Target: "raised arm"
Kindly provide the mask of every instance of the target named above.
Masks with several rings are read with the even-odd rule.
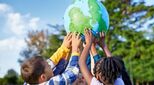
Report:
[[[59,62],[62,58],[66,58],[70,52],[71,46],[72,33],[68,33],[64,38],[63,42],[60,48],[58,48],[58,50],[47,60],[51,67],[52,68],[54,68]]]
[[[85,36],[85,38],[86,44],[81,54],[81,56],[79,60],[79,64],[81,72],[82,72],[83,76],[87,82],[89,85],[91,81],[93,76],[92,75],[90,71],[89,72],[88,68],[86,64],[86,61],[89,51],[90,50],[93,38],[92,34],[90,30],[85,30],[85,34],[84,32]]]
[[[54,63],[54,64],[58,64],[59,61],[63,58],[67,57],[67,56],[70,51],[71,47],[72,33],[68,33],[64,38],[63,42],[61,46],[50,58]]]
[[[68,64],[67,67],[64,72],[60,75],[58,75],[54,77],[50,80],[50,84],[53,85],[51,84],[62,85],[69,85],[73,83],[77,78],[79,73],[79,67],[78,62],[80,53],[79,55],[79,47],[81,42],[81,38],[80,38],[79,34],[77,34],[73,33],[72,38],[72,53]]]
[[[102,48],[104,52],[107,57],[111,57],[112,55],[107,46],[105,43],[105,34],[102,32],[100,32],[100,39],[99,37],[97,44],[98,42],[98,45]]]

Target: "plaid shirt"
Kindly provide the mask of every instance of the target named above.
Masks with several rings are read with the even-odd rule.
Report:
[[[76,79],[77,78],[79,73],[79,70],[78,59],[79,61],[78,56],[72,56],[67,66],[65,71],[61,74],[57,75],[53,77],[48,81],[38,85],[69,85],[73,83]]]
[[[88,54],[88,56],[86,62],[87,65],[89,70],[91,70],[91,57],[90,56],[92,55]],[[94,60],[94,64],[102,58],[100,55],[97,54],[93,56]]]
[[[62,74],[57,75],[53,77],[49,80],[40,84],[36,84],[39,85],[72,85],[72,84],[78,77],[79,71],[79,67],[78,63],[79,57],[77,56],[71,56],[70,60],[65,70]],[[30,84],[24,83],[24,85],[28,85]]]

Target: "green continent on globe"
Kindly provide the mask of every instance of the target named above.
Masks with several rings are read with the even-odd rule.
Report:
[[[86,16],[84,16],[82,12],[79,8],[75,7],[71,9],[69,13],[70,19],[70,27],[69,25],[71,33],[74,29],[76,32],[82,32],[83,34],[84,31],[85,26],[87,28],[92,28],[90,24],[91,23],[88,23],[90,19],[90,17]]]
[[[90,14],[92,15],[92,24],[94,24],[98,22],[99,27],[98,25],[98,31],[101,32],[104,30],[106,30],[107,26],[106,27],[105,22],[102,18],[102,15],[100,11],[101,10],[100,7],[96,1],[97,0],[89,0],[88,2],[90,10]]]

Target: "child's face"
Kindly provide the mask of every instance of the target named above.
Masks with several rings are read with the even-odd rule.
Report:
[[[55,76],[53,74],[53,71],[50,65],[45,61],[44,62],[45,66],[44,73],[46,76],[48,81],[51,77]]]

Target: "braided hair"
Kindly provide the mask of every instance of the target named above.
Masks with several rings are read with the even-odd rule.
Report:
[[[129,75],[125,66],[125,64],[123,60],[119,57],[112,57],[114,58],[120,62],[122,66],[121,73],[122,77],[122,81],[123,80],[125,85],[132,85],[132,83]]]
[[[114,84],[114,82],[116,79],[120,74],[121,69],[122,67],[120,63],[117,59],[115,59],[112,57],[104,57],[101,59],[95,64],[94,69],[94,73],[95,77],[98,77],[98,80],[103,83],[106,84]]]

